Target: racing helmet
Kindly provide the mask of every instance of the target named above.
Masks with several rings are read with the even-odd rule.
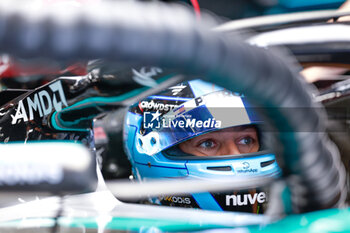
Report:
[[[261,142],[258,149],[252,153],[231,154],[216,156],[197,156],[181,149],[180,144],[197,137],[221,130],[245,126],[254,127],[257,131],[257,138],[263,137],[258,127],[262,123],[252,109],[244,96],[228,91],[222,87],[197,79],[173,86],[157,94],[148,97],[131,106],[126,115],[124,125],[124,145],[127,156],[131,163],[134,177],[138,180],[145,180],[155,178],[180,178],[215,179],[228,178],[234,176],[264,176],[279,177],[281,173],[274,154],[266,150]],[[261,213],[266,209],[268,194],[261,187],[251,190],[235,190],[223,193],[196,193],[186,196],[181,195],[165,196],[152,199],[153,203],[165,205],[198,208],[210,210],[221,210]]]

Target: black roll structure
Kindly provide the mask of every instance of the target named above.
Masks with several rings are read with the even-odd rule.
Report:
[[[342,206],[345,198],[345,172],[339,158],[338,150],[326,135],[323,123],[325,115],[318,104],[314,103],[308,87],[292,68],[292,62],[287,58],[263,49],[250,46],[241,41],[233,39],[211,30],[216,22],[211,16],[204,15],[199,23],[191,11],[182,7],[157,4],[119,2],[115,3],[102,2],[98,5],[88,5],[75,9],[43,8],[34,4],[14,4],[10,1],[0,2],[0,51],[25,58],[37,57],[65,60],[104,58],[115,61],[128,61],[176,68],[185,73],[204,75],[210,81],[235,91],[242,92],[257,104],[271,110],[264,112],[273,126],[279,130],[278,137],[283,146],[282,150],[284,174],[290,177],[289,181],[295,213]],[[295,114],[290,114],[290,108],[305,108],[309,111],[299,111]]]

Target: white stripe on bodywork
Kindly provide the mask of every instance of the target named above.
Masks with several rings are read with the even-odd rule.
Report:
[[[343,41],[350,41],[350,25],[335,25],[331,24],[329,25],[315,26],[301,27],[286,29],[278,30],[271,32],[263,33],[253,37],[248,40],[248,43],[254,45],[261,47],[264,47],[276,45],[290,44],[309,43],[314,43],[328,41],[340,42]]]

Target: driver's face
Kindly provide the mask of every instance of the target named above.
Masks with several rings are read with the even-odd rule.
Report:
[[[178,145],[183,152],[197,156],[210,156],[231,155],[248,153],[257,152],[259,149],[259,142],[256,128],[253,126],[237,126],[212,132],[195,137]]]

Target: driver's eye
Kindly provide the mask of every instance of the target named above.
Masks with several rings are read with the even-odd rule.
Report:
[[[245,137],[238,141],[238,144],[245,145],[249,145],[253,143],[254,141],[254,139],[250,137]]]
[[[247,137],[242,138],[237,142],[237,146],[241,154],[242,153],[247,153],[252,152],[252,147],[253,149],[256,143],[256,140],[253,138],[249,136],[245,136]]]
[[[198,144],[200,145],[197,145],[201,148],[206,149],[211,149],[215,147],[215,142],[211,140],[206,140],[204,141]]]

